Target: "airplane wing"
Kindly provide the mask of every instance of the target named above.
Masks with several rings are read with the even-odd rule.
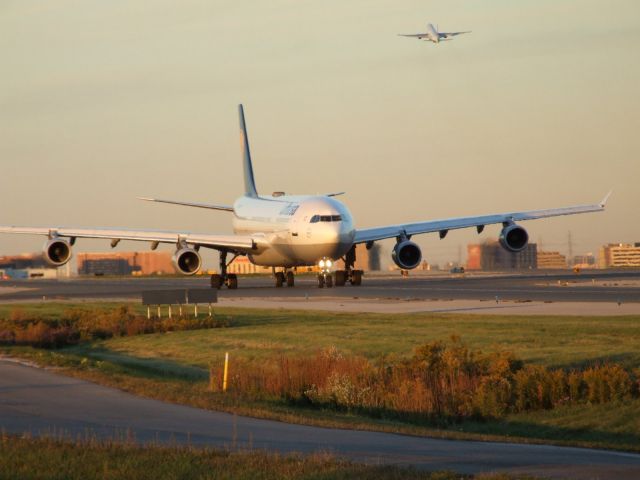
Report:
[[[449,230],[476,227],[480,233],[485,225],[516,222],[558,216],[603,211],[610,192],[600,203],[596,204],[575,206],[552,209],[505,213],[472,217],[464,217],[387,226],[357,230],[355,236],[354,243],[361,243],[397,237],[404,235],[408,236],[426,233],[439,232],[442,239]]]
[[[425,33],[419,33],[417,34],[398,34],[398,36],[408,37],[421,39],[423,38],[427,38],[429,34]]]
[[[444,38],[446,39],[459,35],[469,33],[471,33],[471,31],[464,31],[460,32],[439,32],[438,34],[440,38]]]
[[[34,227],[12,226],[0,226],[0,233],[43,235],[50,237],[65,237],[71,239],[72,243],[78,238],[109,239],[116,243],[121,240],[142,241],[154,243],[164,243],[177,245],[183,243],[192,246],[199,246],[222,250],[227,250],[239,253],[248,253],[258,248],[259,238],[240,235],[216,235],[181,232],[123,229],[94,228],[56,227]]]
[[[233,211],[233,207],[229,206],[221,205],[187,202],[160,199],[144,197],[138,197],[139,200],[147,201],[152,202],[186,206],[200,208],[234,212]]]

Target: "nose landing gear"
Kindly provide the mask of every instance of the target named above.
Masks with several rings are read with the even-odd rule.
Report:
[[[333,279],[331,271],[331,267],[333,263],[330,259],[322,258],[318,263],[320,270],[318,274],[318,284],[319,288],[323,288],[325,286],[329,288],[333,287]]]
[[[324,288],[325,286],[328,288],[332,288],[333,286],[333,278],[330,272],[326,273],[319,273],[318,276],[318,284],[319,288]]]

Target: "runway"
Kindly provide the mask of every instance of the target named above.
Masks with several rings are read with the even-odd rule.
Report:
[[[5,360],[0,360],[0,428],[9,433],[29,432],[33,434],[64,433],[72,437],[93,434],[103,438],[133,437],[140,442],[172,442],[219,447],[264,449],[281,452],[328,452],[357,461],[409,465],[431,470],[451,470],[468,474],[487,472],[511,472],[556,478],[589,479],[635,479],[640,477],[640,455],[617,452],[553,446],[443,440],[383,433],[311,427],[237,416],[166,403],[134,396],[120,391]]]
[[[367,274],[359,287],[350,286],[319,289],[315,277],[308,275],[296,276],[296,286],[292,288],[285,287],[276,289],[271,278],[267,276],[240,276],[238,290],[220,289],[219,297],[225,299],[272,297],[287,298],[352,298],[388,300],[464,300],[493,301],[497,299],[511,301],[640,303],[640,271],[612,272],[593,271],[577,275],[572,273],[551,273],[500,275],[476,275],[466,276],[413,274],[407,278],[402,278],[397,274]],[[0,281],[0,301],[39,300],[45,299],[120,298],[139,298],[142,291],[157,289],[192,288],[204,288],[209,286],[209,279],[205,276],[192,277],[103,278],[92,277],[58,280],[40,280]]]

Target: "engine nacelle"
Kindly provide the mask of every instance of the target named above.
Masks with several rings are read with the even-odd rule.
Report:
[[[43,248],[43,256],[46,262],[51,266],[58,267],[66,264],[70,260],[72,255],[70,243],[66,240],[58,238],[53,238],[46,242]]]
[[[172,260],[175,267],[179,272],[185,275],[194,275],[201,269],[201,258],[199,254],[196,250],[189,248],[183,248],[175,252]]]
[[[395,264],[402,269],[406,269],[407,270],[416,268],[420,263],[422,259],[421,250],[417,244],[408,240],[405,240],[397,243],[392,251],[392,258]]]
[[[514,223],[503,228],[500,234],[499,241],[502,247],[511,252],[520,252],[526,247],[529,238],[526,230],[522,227]]]

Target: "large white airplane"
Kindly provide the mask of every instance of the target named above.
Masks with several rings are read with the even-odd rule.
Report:
[[[220,272],[211,277],[211,286],[219,288],[224,285],[231,289],[237,288],[237,275],[227,273],[227,256],[245,255],[256,265],[273,267],[276,286],[294,286],[294,271],[296,267],[317,265],[321,268],[318,277],[319,287],[344,286],[346,282],[360,286],[362,279],[362,271],[354,269],[356,245],[365,244],[369,249],[376,241],[392,238],[397,240],[392,252],[392,259],[401,269],[413,269],[420,264],[422,257],[421,248],[411,240],[413,235],[437,232],[442,240],[450,230],[475,227],[479,234],[488,224],[501,224],[500,244],[510,252],[522,251],[528,243],[528,233],[516,222],[556,216],[603,211],[608,195],[600,203],[561,208],[444,219],[360,229],[356,227],[348,208],[335,198],[339,193],[310,196],[294,196],[276,192],[271,195],[259,195],[255,183],[243,109],[239,104],[240,132],[244,174],[244,194],[231,206],[142,198],[148,201],[224,211],[231,213],[234,235],[201,234],[182,231],[159,231],[105,228],[86,228],[55,226],[34,227],[0,226],[0,233],[31,234],[48,236],[43,248],[43,256],[50,265],[60,267],[71,259],[73,246],[78,238],[110,239],[112,249],[122,240],[149,242],[152,250],[162,243],[175,244],[174,265],[184,275],[193,275],[201,269],[200,247],[211,248],[220,251]],[[345,267],[332,273],[333,263],[338,259],[343,259]]]
[[[414,34],[398,34],[401,36],[427,40],[437,44],[443,41],[449,40],[453,37],[459,35],[467,33],[471,33],[470,31],[454,32],[439,32],[437,28],[432,25],[434,24],[428,23],[427,25],[426,32],[422,33]]]

